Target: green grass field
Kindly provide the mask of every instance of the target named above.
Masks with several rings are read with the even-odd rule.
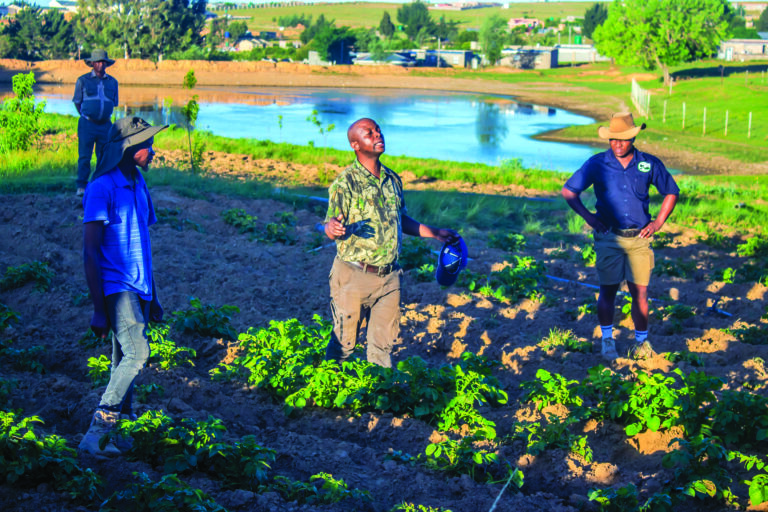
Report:
[[[402,4],[354,2],[341,4],[312,4],[300,6],[280,7],[269,7],[250,9],[237,9],[228,11],[233,16],[251,17],[247,23],[251,31],[274,30],[278,28],[277,19],[282,16],[306,14],[316,19],[321,13],[328,19],[335,20],[337,26],[361,27],[365,28],[378,27],[384,11],[388,11],[393,22],[397,25],[396,12]],[[443,15],[447,21],[459,21],[462,29],[479,29],[483,21],[494,14],[498,14],[505,18],[520,17],[533,17],[543,20],[551,17],[559,19],[569,16],[583,17],[584,13],[594,2],[534,2],[530,3],[510,3],[508,10],[497,7],[461,11],[431,10],[433,19],[438,19]]]
[[[651,91],[650,117],[637,119],[648,123],[648,128],[643,134],[643,138],[651,142],[680,145],[688,149],[749,163],[766,161],[768,152],[768,119],[764,114],[768,109],[768,62],[752,63],[753,72],[747,72],[743,64],[727,64],[722,82],[718,72],[722,61],[708,60],[674,67],[670,70],[676,78],[671,97],[661,81],[661,72],[654,72],[655,78],[638,82],[642,87]],[[648,71],[638,68],[613,68],[607,63],[599,63],[584,69],[577,67],[565,67],[526,73],[478,73],[470,71],[458,72],[456,77],[498,81],[511,84],[510,94],[515,94],[515,85],[524,88],[533,81],[538,84],[552,84],[553,94],[587,104],[602,105],[623,102],[631,107],[630,86],[625,77],[632,74],[648,75]],[[563,135],[594,140],[596,127],[605,123],[601,121],[594,124],[570,127],[562,131]],[[686,123],[682,123],[683,102],[686,106]],[[706,127],[704,131],[704,107],[707,107]],[[728,130],[725,134],[725,120],[728,111]],[[767,70],[754,72],[755,67]],[[425,75],[436,74],[426,70]],[[751,113],[751,130],[749,123]]]

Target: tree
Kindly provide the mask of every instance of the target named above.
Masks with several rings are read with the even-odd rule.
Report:
[[[414,40],[422,29],[426,29],[426,33],[431,34],[434,26],[434,23],[430,16],[427,6],[418,0],[409,4],[402,5],[397,11],[397,20],[403,24],[405,33],[410,39]]]
[[[388,39],[392,37],[395,31],[394,25],[391,21],[388,11],[384,11],[382,18],[379,25],[379,33],[384,37],[388,38]]]
[[[47,44],[39,50],[44,59],[64,59],[70,57],[76,50],[76,45],[73,25],[65,19],[60,10],[48,10],[43,14],[42,25],[42,35]]]
[[[665,85],[670,85],[669,66],[711,55],[726,36],[728,23],[725,17],[727,0],[617,0],[610,6],[607,20],[595,29],[593,36],[597,49],[601,54],[614,58],[617,63],[627,65],[640,65],[648,69],[660,68],[663,72]]]
[[[450,21],[446,22],[445,17],[441,16],[439,21],[437,25],[435,25],[434,31],[434,35],[443,41],[453,40],[457,37],[458,33],[458,28],[459,22],[455,21]]]
[[[380,43],[381,41],[373,28],[368,29],[360,27],[361,28],[352,29],[348,32],[355,37],[355,50],[361,52],[370,52],[372,47],[377,43]]]
[[[238,41],[240,38],[248,33],[248,29],[247,25],[245,21],[235,21],[228,24],[228,30],[230,33],[230,37],[232,41]]]
[[[76,49],[73,29],[72,25],[65,20],[61,12],[52,10],[42,12],[40,8],[31,6],[25,6],[2,32],[7,39],[2,52],[8,56],[28,60],[63,58],[69,58]]]
[[[506,37],[507,21],[496,13],[485,20],[481,27],[479,35],[479,40],[483,51],[488,62],[494,65],[500,60],[502,51]]]
[[[331,27],[335,27],[335,23],[334,20],[327,21],[324,15],[320,14],[314,24],[308,25],[305,28],[299,36],[302,43],[306,45],[310,41],[314,39],[316,34],[326,28]]]
[[[342,63],[348,62],[350,50],[355,44],[356,40],[353,34],[349,31],[347,27],[337,27],[331,24],[323,27],[317,32],[312,40],[311,46],[315,50],[326,60],[331,62]]]
[[[756,30],[761,32],[764,31],[768,31],[768,7],[765,8],[761,14],[755,25]]]
[[[76,35],[78,42],[86,48],[104,47],[114,52],[122,52],[124,58],[137,57],[160,59],[167,53],[184,51],[191,47],[202,43],[201,31],[205,22],[206,0],[78,0],[78,14],[76,18]]]
[[[377,39],[369,46],[370,58],[375,62],[384,62],[387,58],[389,54],[386,50],[384,44],[381,40]]]
[[[604,23],[608,15],[608,8],[605,3],[596,3],[586,10],[582,27],[582,32],[585,37],[592,38],[592,35],[596,27]]]

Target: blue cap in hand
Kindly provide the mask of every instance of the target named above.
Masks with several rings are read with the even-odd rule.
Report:
[[[451,243],[446,242],[440,252],[436,272],[436,279],[439,284],[443,286],[450,286],[455,282],[461,270],[465,268],[467,264],[467,247],[462,237],[455,242]]]

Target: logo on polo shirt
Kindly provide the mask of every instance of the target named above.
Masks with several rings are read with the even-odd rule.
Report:
[[[651,169],[651,164],[647,162],[640,162],[637,167],[640,172],[649,172]]]

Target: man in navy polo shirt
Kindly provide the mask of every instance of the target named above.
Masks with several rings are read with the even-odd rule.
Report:
[[[131,404],[134,381],[148,360],[150,353],[146,330],[149,321],[162,321],[163,310],[158,301],[153,272],[149,228],[156,220],[154,209],[146,184],[139,169],[147,170],[154,156],[152,137],[166,126],[153,127],[141,118],[121,118],[111,127],[108,140],[91,181],[86,188],[84,198],[84,263],[86,278],[94,308],[90,327],[96,335],[103,338],[112,330],[112,365],[110,379],[86,433],[79,445],[79,450],[101,457],[114,457],[130,446],[127,439],[110,440],[103,448],[99,446],[100,439],[114,428],[118,419],[134,419]]]
[[[602,356],[610,360],[618,358],[613,337],[613,321],[616,295],[621,282],[626,281],[632,300],[631,316],[635,327],[635,343],[629,353],[636,359],[644,359],[653,356],[653,348],[647,339],[648,327],[648,286],[654,264],[654,257],[650,242],[651,237],[661,228],[673,210],[680,190],[660,159],[636,149],[633,144],[636,136],[646,125],[636,126],[630,112],[613,114],[608,127],[599,127],[598,136],[609,141],[611,148],[588,159],[580,169],[569,178],[562,190],[562,195],[572,209],[593,228],[600,286],[597,308],[602,334]],[[656,218],[652,221],[649,211],[649,185],[654,185],[658,192],[664,196],[660,210]],[[596,213],[590,212],[581,201],[580,194],[591,186],[595,187]]]

